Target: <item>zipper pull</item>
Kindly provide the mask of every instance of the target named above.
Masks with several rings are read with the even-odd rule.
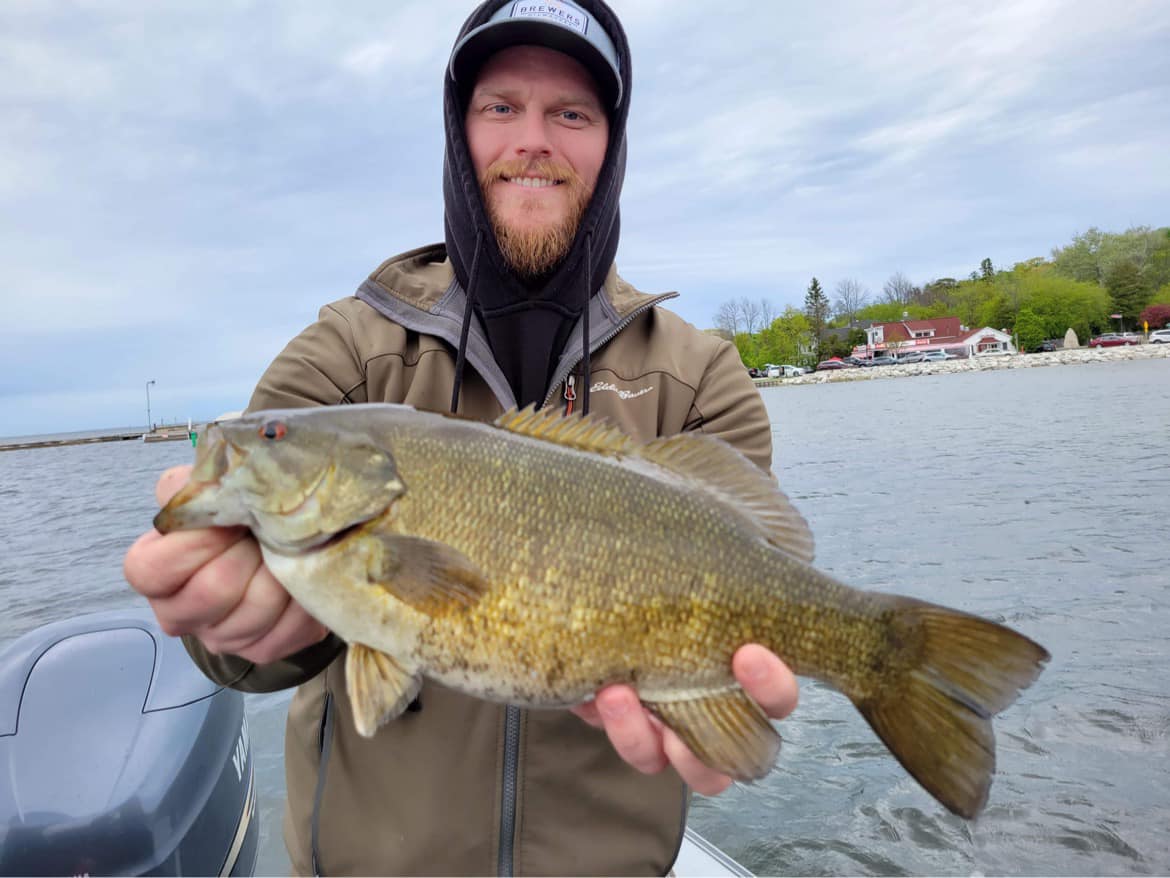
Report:
[[[564,397],[566,401],[565,416],[571,415],[573,411],[575,401],[577,397],[575,389],[575,376],[571,374],[565,379]]]

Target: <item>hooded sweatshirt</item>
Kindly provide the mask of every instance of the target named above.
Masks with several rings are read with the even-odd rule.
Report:
[[[466,324],[473,311],[481,322],[493,353],[513,390],[518,405],[540,404],[570,332],[580,318],[586,321],[583,338],[588,338],[588,303],[602,283],[617,253],[620,229],[619,200],[626,164],[626,123],[631,90],[630,57],[627,39],[615,14],[601,0],[573,0],[598,20],[611,38],[618,54],[623,98],[616,108],[608,107],[609,137],[606,154],[592,197],[567,255],[539,287],[521,281],[505,263],[488,216],[467,142],[465,116],[471,83],[456,83],[449,68],[445,72],[444,99],[445,152],[443,178],[445,240],[455,276],[467,295]],[[501,0],[482,2],[465,22],[455,42],[486,21],[502,5]],[[461,382],[467,333],[466,326],[458,357],[454,400]],[[582,349],[582,370],[589,375],[589,350]],[[588,379],[582,406],[588,411]]]
[[[581,409],[593,384],[598,414],[641,441],[694,429],[722,437],[766,469],[771,459],[771,433],[765,409],[732,344],[699,332],[657,305],[672,294],[644,296],[618,277],[612,265],[618,242],[618,198],[624,173],[626,107],[630,91],[628,46],[615,16],[598,0],[575,0],[604,25],[620,56],[624,100],[611,115],[608,154],[570,254],[539,290],[527,289],[505,267],[486,214],[466,142],[463,103],[448,72],[444,100],[447,141],[445,164],[446,247],[426,247],[386,261],[353,296],[324,307],[319,320],[294,339],[268,369],[249,403],[249,410],[363,402],[406,403],[427,411],[441,409],[464,364],[465,349],[484,365],[483,339],[477,330],[469,345],[470,318],[481,322],[517,399],[506,401],[501,376],[488,367],[468,375],[461,403],[465,415],[489,421],[515,402],[544,401],[550,361],[561,354],[561,377],[574,357],[563,350],[565,333],[583,322],[581,340],[595,349],[594,381],[579,382]],[[296,686],[284,741],[288,796],[283,830],[296,874],[665,874],[676,858],[686,821],[687,790],[673,769],[645,776],[620,759],[602,732],[563,710],[532,711],[487,702],[427,682],[419,710],[406,712],[366,739],[353,728],[345,681],[345,644],[332,634],[320,643],[272,664],[258,665],[237,656],[212,654],[192,635],[183,639],[194,660],[212,680],[244,691],[265,692]],[[463,26],[463,34],[487,20],[502,0],[479,6]],[[452,361],[458,310],[463,310],[463,338]],[[481,301],[480,309],[450,307],[466,298]],[[582,306],[593,297],[593,332]]]

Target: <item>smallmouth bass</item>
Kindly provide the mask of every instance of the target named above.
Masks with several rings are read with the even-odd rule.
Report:
[[[1039,644],[997,623],[908,597],[852,589],[813,567],[813,538],[804,520],[769,476],[717,437],[691,433],[639,443],[594,417],[565,417],[551,410],[508,412],[491,424],[382,404],[259,412],[208,426],[190,480],[154,519],[159,531],[244,524],[254,532],[269,569],[303,607],[347,643],[346,680],[356,726],[367,737],[407,707],[426,677],[473,696],[535,708],[581,704],[608,683],[632,683],[643,702],[708,765],[744,782],[761,778],[773,767],[781,741],[769,718],[740,689],[731,672],[731,656],[743,643],[761,643],[785,660],[795,673],[823,681],[846,694],[909,773],[948,809],[970,819],[985,806],[996,762],[991,719],[1035,679],[1050,656]]]

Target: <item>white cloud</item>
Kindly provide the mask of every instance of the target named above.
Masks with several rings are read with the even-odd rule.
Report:
[[[68,429],[118,421],[102,416],[125,390],[130,413],[141,381],[154,376],[177,407],[236,408],[268,360],[326,302],[349,293],[383,257],[442,237],[440,92],[443,63],[472,0],[357,0],[333,7],[314,1],[203,3],[37,1],[0,3],[0,339],[0,373],[49,375],[67,396],[48,408],[9,404],[20,387],[0,376],[0,404],[7,418]],[[680,289],[679,312],[703,326],[728,295],[766,295],[780,305],[799,303],[814,273],[830,291],[841,277],[855,277],[875,291],[897,269],[919,282],[940,275],[964,276],[986,255],[998,264],[1045,253],[1085,228],[1170,223],[1168,59],[1170,4],[1157,0],[1109,4],[1079,0],[913,0],[711,4],[686,0],[613,0],[633,46],[635,79],[619,265],[630,279],[653,290]]]

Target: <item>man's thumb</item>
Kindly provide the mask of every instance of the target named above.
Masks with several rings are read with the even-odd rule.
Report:
[[[162,473],[155,487],[156,498],[160,507],[164,506],[170,499],[188,481],[193,467],[188,464],[170,468]]]

